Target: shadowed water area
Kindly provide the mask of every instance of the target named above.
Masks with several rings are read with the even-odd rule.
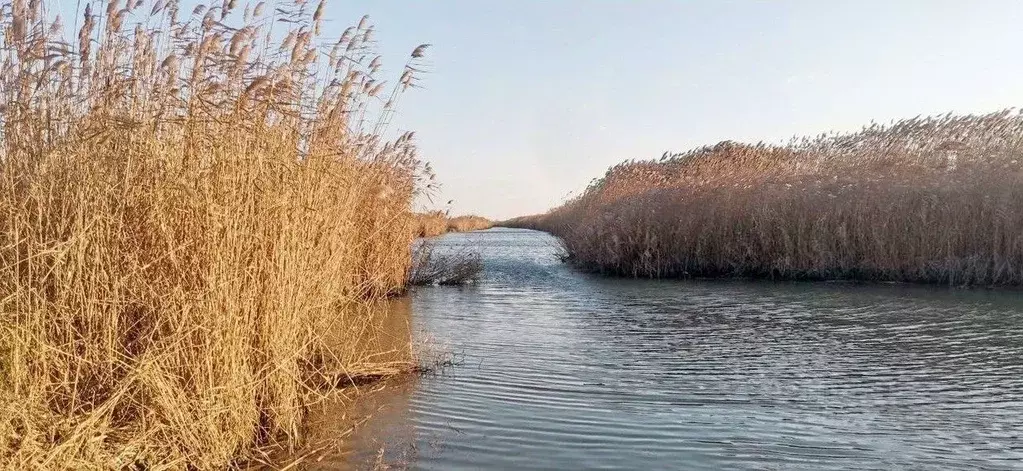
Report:
[[[419,469],[577,469],[581,468],[700,469],[1022,469],[1023,458],[1023,293],[1011,291],[961,290],[918,286],[718,281],[662,281],[607,279],[579,273],[557,261],[555,239],[534,231],[497,229],[477,233],[448,235],[438,240],[443,247],[475,246],[482,250],[487,269],[480,284],[463,288],[429,287],[416,290],[411,299],[413,334],[455,355],[457,365],[368,394],[359,406],[373,414],[349,439],[344,453],[320,461],[321,468],[370,467],[382,463]]]

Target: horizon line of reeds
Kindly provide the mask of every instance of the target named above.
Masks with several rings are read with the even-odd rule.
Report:
[[[654,160],[622,162],[591,183],[583,193],[544,214],[513,219],[497,225],[545,230],[561,238],[570,262],[588,271],[631,277],[742,277],[807,280],[845,279],[934,283],[958,286],[1023,286],[1023,115],[1012,109],[982,115],[917,117],[884,125],[873,123],[858,132],[797,138],[786,144],[746,144],[727,141]]]

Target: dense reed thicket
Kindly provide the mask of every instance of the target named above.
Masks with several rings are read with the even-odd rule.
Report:
[[[502,225],[547,230],[563,239],[569,261],[584,269],[602,273],[638,277],[763,277],[781,279],[854,279],[941,283],[952,285],[1023,285],[1023,117],[1012,110],[981,116],[944,116],[904,120],[885,126],[874,124],[856,133],[794,140],[786,145],[722,143],[653,161],[625,162],[614,167],[578,197],[545,214],[506,221]]]
[[[483,217],[473,215],[449,217],[447,213],[443,211],[431,211],[425,213],[417,214],[418,228],[418,233],[420,237],[432,237],[444,234],[448,232],[468,232],[488,229],[493,227],[493,222]]]
[[[429,211],[429,212],[417,214],[418,232],[418,237],[435,237],[446,233],[448,229],[448,215],[443,211]]]
[[[400,365],[379,362],[358,341],[377,321],[363,303],[405,289],[416,223],[410,204],[428,173],[417,159],[411,133],[387,142],[381,137],[402,91],[414,85],[425,46],[417,47],[397,82],[388,89],[377,77],[381,58],[372,56],[373,28],[364,19],[327,44],[319,37],[325,4],[244,5],[228,0],[180,12],[177,0],[87,2],[74,23],[77,39],[62,38],[64,27],[41,0],[13,0],[0,6],[0,133],[0,469],[215,469],[258,458],[266,447],[296,443],[304,410],[336,377],[391,371]]]
[[[468,232],[488,229],[493,227],[493,223],[488,219],[483,217],[472,215],[465,216],[460,216],[453,218],[448,221],[448,232]]]

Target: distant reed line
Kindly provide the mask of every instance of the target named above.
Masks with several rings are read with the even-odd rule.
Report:
[[[450,232],[468,232],[488,229],[493,226],[493,222],[486,218],[480,216],[470,215],[451,217],[444,211],[429,211],[431,212],[420,213],[416,215],[419,224],[418,235],[421,237],[433,237]]]
[[[632,277],[743,277],[802,280],[866,280],[934,283],[956,286],[1023,286],[1023,117],[1012,109],[984,115],[949,115],[902,120],[889,125],[871,124],[859,132],[795,139],[785,145],[721,143],[652,161],[626,161],[611,168],[577,197],[547,213],[501,222],[503,226],[536,228],[561,237],[570,263],[593,272]]]

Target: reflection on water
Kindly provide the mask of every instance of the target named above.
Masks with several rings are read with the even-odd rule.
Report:
[[[411,327],[412,319],[412,306],[410,298],[404,297],[339,310],[339,314],[330,324],[325,337],[332,353],[339,356],[341,363],[349,368],[357,368],[351,374],[365,374],[371,372],[366,370],[381,367],[406,365],[413,360],[410,345],[412,341]]]
[[[395,418],[354,434],[361,458],[346,461],[358,468],[371,467],[381,446],[416,450],[404,463],[422,469],[534,468],[875,469],[1023,469],[1023,303],[1020,292],[947,289],[889,285],[618,280],[582,275],[557,262],[553,239],[532,231],[493,230],[443,238],[446,244],[474,243],[484,250],[486,277],[477,287],[420,289],[411,297],[416,329],[425,331],[462,356],[460,364],[391,396]]]
[[[416,426],[410,419],[410,399],[419,382],[415,377],[402,376],[384,382],[362,387],[359,391],[346,391],[344,395],[337,395],[311,409],[307,426],[310,437],[309,443],[296,457],[304,457],[301,461],[302,469],[330,470],[404,467],[416,461]]]
[[[312,407],[305,420],[303,434],[305,442],[299,450],[278,461],[283,466],[297,462],[304,469],[342,469],[372,467],[389,463],[408,463],[414,461],[414,424],[409,420],[410,398],[420,380],[415,374],[403,374],[382,382],[352,385],[330,393],[326,400]],[[406,368],[413,360],[411,320],[412,298],[405,297],[342,310],[325,335],[331,351],[339,356],[340,364],[345,365],[353,379],[388,368]]]

